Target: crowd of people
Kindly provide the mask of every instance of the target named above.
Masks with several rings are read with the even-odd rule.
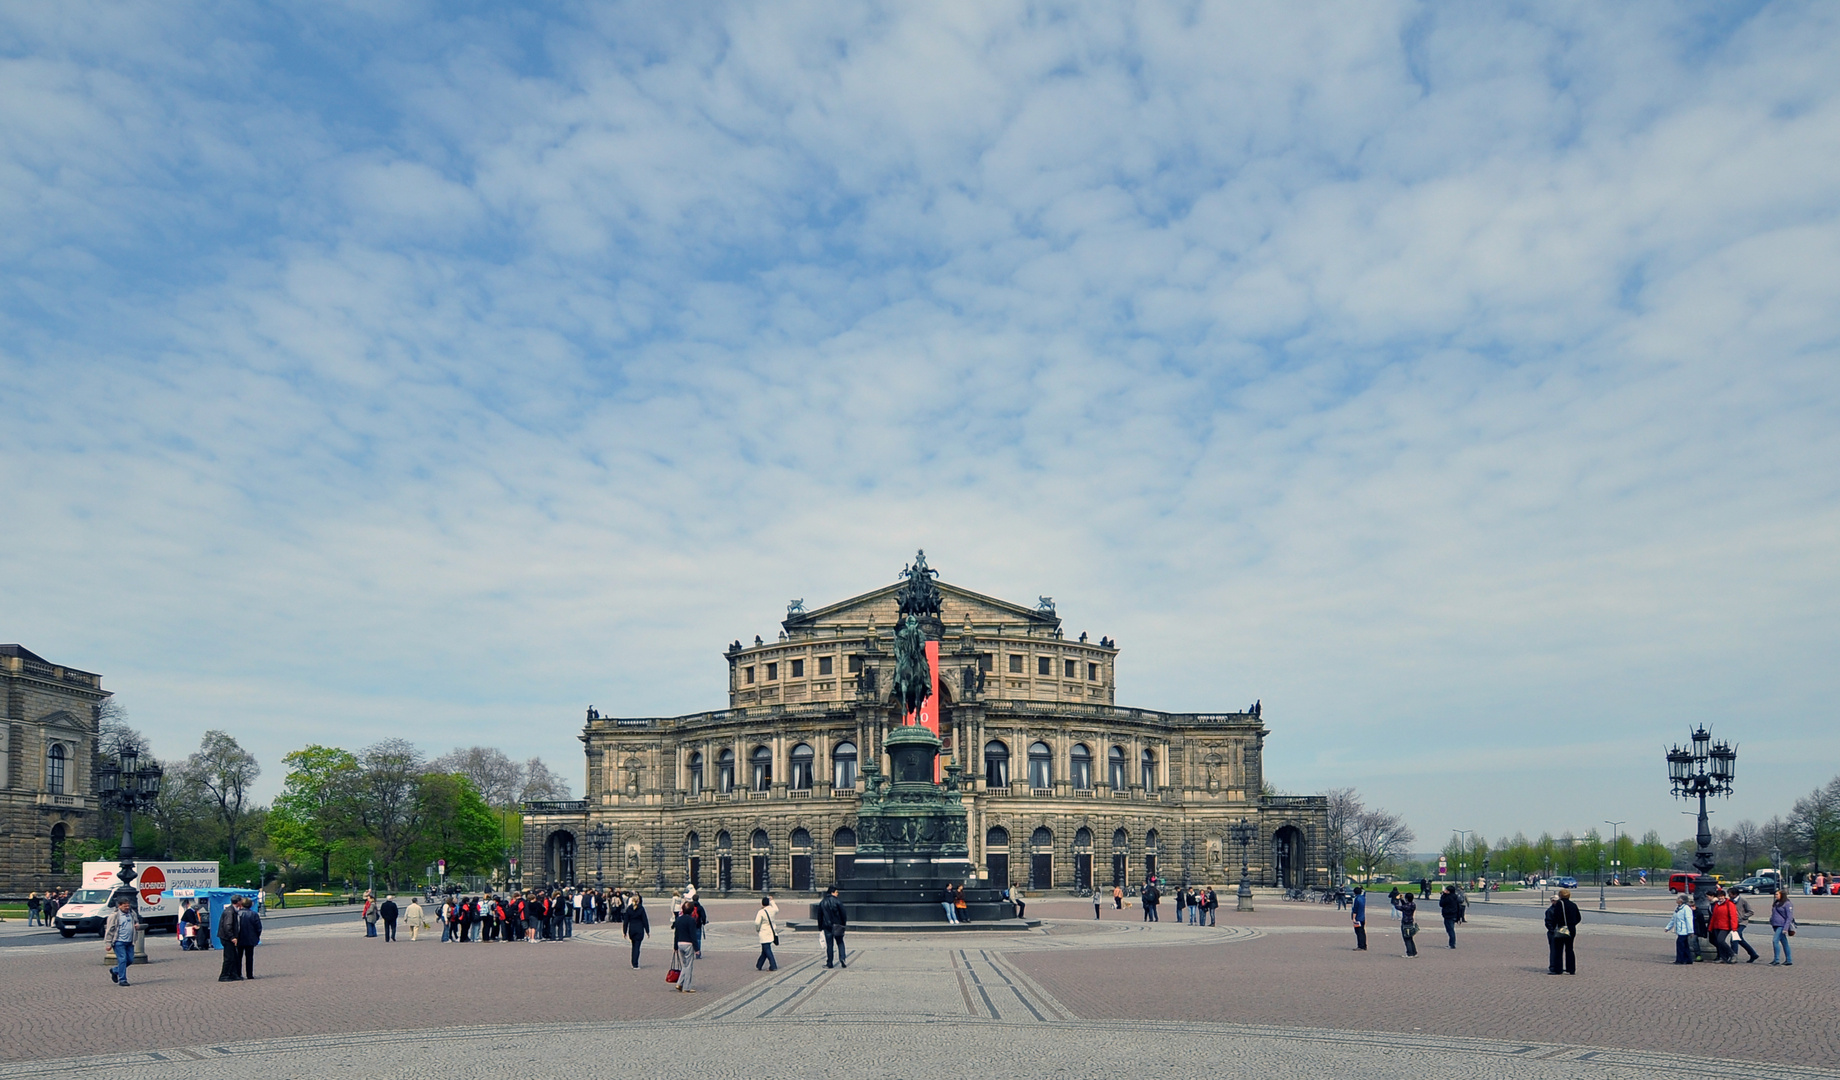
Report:
[[[28,926],[51,926],[57,911],[63,904],[67,903],[71,894],[68,890],[52,890],[42,894],[35,891],[28,896],[27,903]]]
[[[1741,948],[1748,956],[1747,963],[1755,962],[1761,956],[1745,937],[1749,925],[1757,913],[1744,894],[1717,888],[1710,893],[1706,903],[1696,905],[1690,895],[1683,893],[1676,897],[1676,907],[1666,929],[1676,937],[1676,965],[1706,962],[1702,941],[1710,943],[1715,951],[1714,962],[1733,964]],[[1769,922],[1772,932],[1772,966],[1793,966],[1790,939],[1795,933],[1794,907],[1786,890],[1778,889],[1772,898]]]
[[[1176,887],[1171,894],[1176,923],[1183,923],[1185,912],[1188,925],[1217,926],[1218,894],[1213,886],[1194,887],[1184,884]],[[1142,906],[1142,920],[1146,922],[1160,922],[1160,907],[1164,892],[1163,882],[1152,876],[1146,882],[1139,896]],[[1122,886],[1114,886],[1112,896],[1115,909],[1123,909],[1125,902],[1125,894]],[[1095,919],[1100,916],[1099,894],[1094,892]]]

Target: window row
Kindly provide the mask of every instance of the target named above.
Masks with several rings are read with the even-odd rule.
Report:
[[[741,670],[741,679],[744,684],[753,684],[756,680],[757,668],[763,668],[764,681],[777,681],[780,677],[781,662],[776,661],[758,665],[743,666]],[[817,660],[817,676],[827,676],[834,674],[834,656],[819,656]],[[806,674],[806,660],[801,658],[787,661],[789,669],[788,678],[804,678]],[[860,658],[852,658],[852,671],[860,670]]]
[[[789,753],[790,774],[787,785],[793,790],[810,790],[814,785],[816,753],[809,744],[799,743]],[[858,756],[855,743],[842,742],[831,752],[832,784],[839,788],[855,787]],[[748,753],[748,789],[761,792],[769,791],[773,782],[773,754],[770,747],[760,744]],[[737,759],[734,749],[724,749],[715,756],[714,790],[725,794],[735,790],[737,782]],[[688,760],[688,786],[691,797],[701,796],[707,785],[705,757],[701,751],[692,752]]]
[[[1054,677],[1053,658],[1048,656],[1036,656],[1036,676],[1041,677]],[[1066,679],[1078,679],[1082,662],[1074,659],[1062,659],[1061,676]],[[1007,657],[1009,674],[1025,674],[1025,656],[1018,654],[1011,654]],[[1085,680],[1095,682],[1100,681],[1100,664],[1093,662],[1084,662]],[[986,657],[980,657],[980,669],[986,671],[990,670]]]
[[[1011,784],[1010,748],[999,739],[986,742],[984,749],[984,772],[987,788],[1007,787]],[[1027,757],[1027,778],[1029,788],[1049,789],[1054,783],[1054,757],[1052,749],[1044,742],[1038,741],[1029,745]],[[1092,749],[1080,742],[1072,747],[1069,758],[1069,782],[1075,790],[1088,790],[1094,787],[1094,759]],[[1116,791],[1129,787],[1129,757],[1123,746],[1113,745],[1107,752],[1107,785]],[[1152,749],[1143,749],[1138,760],[1138,778],[1145,791],[1157,791],[1157,757]]]
[[[744,665],[741,669],[741,682],[745,685],[755,684],[758,673],[764,682],[780,680],[781,662],[773,661],[758,665]],[[1081,678],[1082,662],[1074,659],[1062,659],[1061,678],[1076,679]],[[1037,677],[1054,677],[1054,657],[1036,656],[1036,673]],[[786,660],[789,678],[797,679],[806,677],[806,659]],[[1007,657],[1009,674],[1024,675],[1026,658],[1020,654],[1011,654]],[[834,656],[817,656],[817,676],[831,676],[834,672]],[[1083,662],[1085,681],[1101,682],[1101,665],[1096,662]],[[978,669],[986,674],[992,671],[991,654],[979,654]],[[856,674],[862,671],[864,660],[862,656],[850,656],[849,673]]]

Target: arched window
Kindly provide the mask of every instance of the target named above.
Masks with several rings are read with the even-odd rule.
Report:
[[[1009,749],[1002,741],[992,740],[984,747],[985,767],[985,778],[987,787],[994,788],[1009,787]]]
[[[1126,852],[1129,848],[1128,832],[1123,828],[1119,828],[1114,831],[1112,843],[1114,850],[1120,852]]]
[[[1142,785],[1147,793],[1157,791],[1157,764],[1155,752],[1146,748],[1142,753],[1141,759],[1142,765]]]
[[[60,822],[53,826],[50,838],[50,853],[49,872],[53,874],[62,874],[66,872],[65,861],[69,829],[65,823]]]
[[[704,758],[701,751],[691,753],[688,760],[689,793],[691,798],[700,797],[704,784]]]
[[[797,790],[810,790],[813,785],[813,763],[815,759],[815,752],[809,744],[801,743],[793,748],[790,754],[790,788]]]
[[[843,827],[836,830],[834,834],[834,845],[840,849],[851,849],[855,848],[857,841],[856,835],[853,829],[847,827]]]
[[[1073,843],[1074,851],[1079,852],[1090,852],[1093,845],[1093,835],[1090,829],[1082,826],[1076,833]]]
[[[1108,786],[1114,790],[1121,791],[1128,787],[1128,775],[1126,754],[1122,747],[1114,745],[1108,750]]]
[[[806,828],[798,827],[792,833],[790,839],[791,846],[794,851],[809,851],[812,846],[812,836]]]
[[[1031,846],[1036,849],[1051,849],[1053,842],[1053,835],[1051,830],[1044,826],[1035,828],[1031,836]]]
[[[986,846],[990,849],[1006,849],[1010,841],[1009,835],[1006,829],[1000,826],[993,826],[987,831]]]
[[[1031,744],[1028,751],[1029,780],[1031,788],[1049,788],[1052,784],[1052,752],[1046,743],[1037,741]]]
[[[1070,780],[1073,788],[1077,790],[1089,790],[1092,786],[1092,753],[1085,744],[1075,744],[1072,748],[1070,756]]]
[[[46,776],[47,790],[52,794],[61,794],[65,793],[66,767],[66,750],[61,743],[52,743],[49,749]]]
[[[1158,830],[1152,829],[1147,832],[1145,840],[1145,851],[1149,853],[1160,853],[1160,835]]]
[[[770,851],[770,839],[764,829],[757,829],[751,834],[750,843],[752,851],[756,853],[765,853]]]
[[[728,831],[724,830],[718,833],[717,842],[718,851],[725,852],[731,851],[733,846],[731,834]]]
[[[833,784],[836,788],[843,789],[853,788],[856,780],[858,757],[856,744],[847,741],[838,744],[833,752]]]
[[[686,848],[689,853],[694,854],[698,852],[700,848],[700,840],[699,835],[693,831],[688,834],[686,841]]]
[[[726,794],[734,790],[735,785],[736,767],[735,752],[731,749],[724,749],[719,753],[717,761],[717,788],[719,792]]]
[[[772,782],[772,752],[769,747],[762,745],[757,747],[750,753],[750,786],[753,791],[764,792],[769,790]]]

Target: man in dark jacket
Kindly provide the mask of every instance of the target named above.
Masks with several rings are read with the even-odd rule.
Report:
[[[396,926],[399,915],[399,909],[392,896],[386,898],[380,908],[380,916],[384,926],[384,940],[387,942],[396,940]]]
[[[1351,913],[1352,923],[1357,942],[1355,951],[1366,951],[1367,947],[1365,924],[1366,920],[1367,900],[1364,889],[1360,886],[1355,886]]]
[[[1581,916],[1577,906],[1570,898],[1570,890],[1561,888],[1546,911],[1544,921],[1549,941],[1549,975],[1575,974],[1574,938]]]
[[[250,898],[241,896],[237,901],[236,942],[242,961],[244,978],[253,979],[253,963],[254,949],[259,942],[262,930],[261,920]]]
[[[632,907],[624,912],[624,931],[631,943],[631,957],[632,967],[637,970],[640,966],[640,950],[644,939],[650,931],[649,918],[643,905],[642,897],[634,896]]]
[[[233,900],[226,904],[217,922],[216,935],[223,957],[219,981],[237,981],[241,980],[240,967],[240,952],[237,939],[238,908]]]
[[[1440,911],[1447,934],[1449,948],[1456,949],[1455,924],[1463,919],[1464,911],[1463,901],[1457,893],[1455,884],[1447,884],[1438,898]]]
[[[832,967],[833,951],[837,963],[847,969],[847,959],[844,943],[844,936],[847,923],[847,915],[838,895],[838,888],[834,885],[827,888],[825,896],[818,905],[817,920],[825,939],[827,960],[826,968]]]

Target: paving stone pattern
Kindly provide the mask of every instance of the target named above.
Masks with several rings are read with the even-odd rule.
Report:
[[[1579,977],[1544,976],[1544,939],[1523,920],[1479,917],[1462,930],[1459,951],[1443,949],[1428,926],[1420,960],[1397,957],[1397,935],[1375,933],[1373,953],[1348,952],[1352,939],[1334,909],[1277,904],[1217,928],[1141,924],[1133,910],[1093,922],[1089,903],[1046,901],[1030,910],[1049,919],[1044,933],[947,938],[852,935],[850,968],[827,971],[816,935],[787,935],[777,973],[757,973],[748,904],[718,902],[696,975],[700,995],[675,994],[663,982],[666,945],[647,944],[647,970],[632,973],[617,929],[579,928],[575,941],[550,944],[443,945],[366,939],[354,925],[292,926],[273,919],[254,983],[217,984],[217,955],[185,956],[162,940],[126,990],[109,986],[99,948],[15,948],[1,951],[0,1076],[131,1076],[138,1080],[221,1078],[392,1076],[602,1076],[613,1061],[692,1076],[916,1077],[963,1073],[967,1062],[987,1062],[1008,1078],[1111,1076],[1146,1062],[1177,1074],[1405,1071],[1414,1076],[1608,1077],[1664,1069],[1727,1077],[1838,1077],[1832,1004],[1838,942],[1803,950],[1795,967],[1671,967],[1665,934],[1624,927],[1581,936]]]

